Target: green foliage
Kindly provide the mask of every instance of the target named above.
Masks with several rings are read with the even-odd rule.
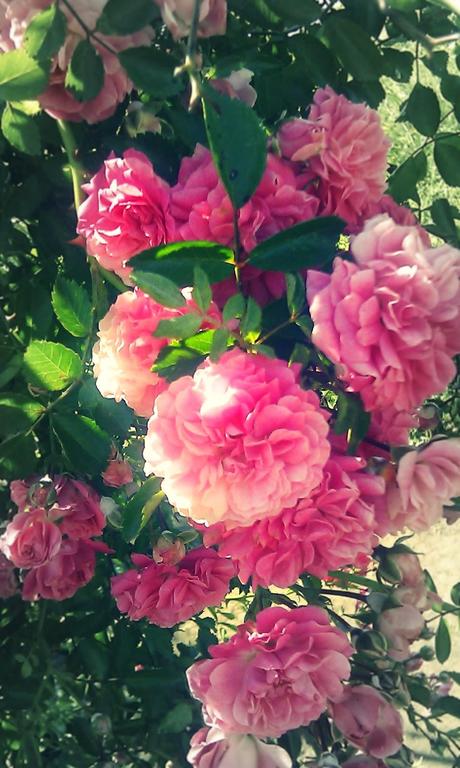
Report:
[[[208,277],[211,282],[216,282],[232,275],[234,270],[233,261],[233,252],[224,246],[208,242],[181,242],[159,246],[146,251],[130,260],[130,265],[134,267],[131,278],[138,285],[142,282],[147,281],[149,275],[163,275],[182,287],[193,285],[195,267],[199,267]]]
[[[109,0],[103,9],[97,23],[97,31],[109,35],[126,35],[131,34],[143,28],[152,20],[155,15],[155,9],[153,4],[148,0],[130,0],[129,10],[128,14],[125,0]]]
[[[104,82],[104,70],[102,61],[100,55],[89,40],[82,40],[76,47],[72,55],[66,75],[65,82],[65,86],[77,100],[82,101],[90,100],[94,98],[99,94]]]
[[[250,261],[253,266],[265,270],[277,270],[290,272],[304,269],[308,267],[326,268],[331,264],[336,253],[339,236],[344,227],[344,222],[336,217],[324,217],[301,223],[266,240],[259,244],[250,254]]]
[[[81,361],[77,354],[72,350],[59,343],[43,341],[32,341],[26,351],[23,364],[25,377],[33,386],[50,391],[58,391],[64,389],[81,375],[82,371]]]
[[[11,104],[7,104],[3,112],[1,120],[1,129],[4,136],[15,149],[30,155],[38,155],[41,151],[41,141],[39,129],[32,116],[28,115],[20,109],[14,108]]]
[[[111,449],[111,441],[109,435],[98,426],[96,422],[88,417],[76,414],[56,413],[52,415],[52,423],[53,429],[60,443],[70,469],[87,474],[98,474],[104,469],[107,463]]]
[[[135,86],[158,99],[171,97],[180,92],[183,88],[181,80],[173,75],[177,61],[165,52],[143,46],[136,48],[130,48],[118,54],[120,61]]]
[[[0,56],[0,99],[9,100],[13,100],[32,99],[41,93],[46,86],[48,78],[48,69],[46,65],[38,62],[31,58],[24,50],[20,49],[5,53]]]
[[[67,26],[67,19],[57,3],[53,3],[50,7],[34,15],[26,30],[24,37],[24,48],[30,56],[39,60],[43,59],[45,60],[56,54],[65,41],[65,37]]]
[[[51,296],[52,305],[56,316],[63,327],[72,335],[76,337],[85,337],[91,332],[91,304],[85,288],[73,280],[69,280],[59,275],[55,283]]]

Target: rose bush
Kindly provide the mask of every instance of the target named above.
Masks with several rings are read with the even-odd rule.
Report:
[[[376,0],[243,2],[239,0],[0,0],[0,644],[4,661],[0,675],[0,763],[7,768],[186,768],[341,768],[408,768],[417,764],[416,731],[430,742],[422,748],[458,768],[459,736],[450,719],[459,716],[458,674],[448,663],[453,646],[448,619],[460,614],[459,584],[448,593],[427,570],[415,533],[454,523],[459,516],[460,470],[458,363],[460,330],[459,167],[457,9],[448,0]],[[428,664],[434,656],[445,669],[440,675]]]

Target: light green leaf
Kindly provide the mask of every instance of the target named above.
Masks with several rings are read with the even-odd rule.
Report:
[[[244,338],[249,334],[255,334],[255,338],[260,331],[262,320],[262,311],[260,307],[252,297],[248,297],[245,311],[240,324],[240,329]]]
[[[193,285],[195,267],[200,267],[206,274],[212,283],[219,281],[231,276],[234,272],[233,259],[233,253],[230,249],[218,244],[204,241],[192,241],[167,244],[150,249],[130,259],[129,265],[133,267],[131,278],[135,281],[144,278],[146,273],[165,276],[181,287]]]
[[[7,104],[3,112],[1,122],[1,128],[4,136],[12,146],[20,151],[30,155],[38,155],[41,151],[41,142],[39,129],[32,117],[19,110],[14,108],[11,104]]]
[[[201,311],[204,313],[208,310],[212,300],[212,287],[206,274],[198,265],[194,269],[194,275],[192,297],[195,302]]]
[[[58,391],[63,389],[82,374],[82,364],[80,358],[73,350],[66,348],[63,344],[45,341],[32,341],[25,353],[23,367],[25,377],[33,386],[50,391]]]
[[[241,318],[245,310],[246,306],[246,301],[243,295],[239,291],[231,296],[226,302],[224,306],[222,316],[225,323],[235,318]]]
[[[104,67],[99,53],[87,39],[83,39],[77,46],[74,51],[67,70],[65,80],[65,86],[78,101],[87,101],[96,97],[102,89],[104,82]]]
[[[50,58],[55,55],[64,43],[67,26],[67,20],[65,15],[59,7],[57,3],[53,3],[50,7],[34,15],[25,32],[23,42],[25,48],[27,52],[31,57],[39,59],[45,59]]]
[[[74,281],[59,275],[56,280],[52,293],[52,305],[57,318],[64,328],[72,335],[76,337],[84,337],[91,331],[91,304],[85,288]]]
[[[7,393],[0,393],[0,435],[4,436],[13,434],[26,429],[32,425],[44,411],[44,406],[40,403],[27,396],[16,393]]]
[[[29,57],[25,50],[19,49],[0,54],[0,99],[11,101],[26,99],[32,99],[42,93],[47,86],[49,70],[48,66]]]
[[[131,275],[132,280],[139,288],[150,296],[163,306],[174,308],[179,308],[186,305],[186,300],[176,284],[169,279],[159,274],[139,271],[135,271]]]
[[[161,320],[153,334],[156,338],[185,339],[194,335],[200,328],[202,321],[202,317],[194,313],[190,313],[176,318]]]
[[[229,340],[231,339],[229,331],[226,328],[222,327],[216,330],[213,336],[212,345],[209,353],[210,359],[214,362],[218,361],[221,356],[227,349],[229,345]]]

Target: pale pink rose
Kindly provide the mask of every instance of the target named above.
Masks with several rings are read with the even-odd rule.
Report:
[[[18,568],[31,568],[43,565],[55,556],[61,548],[62,540],[60,528],[49,520],[45,509],[31,509],[30,511],[17,513],[7,527],[0,540],[1,550],[10,561]]]
[[[405,661],[410,655],[410,644],[418,639],[425,625],[421,612],[411,605],[406,605],[399,607],[391,608],[382,612],[378,617],[377,626],[378,630],[385,636],[389,644],[389,648],[388,655],[397,661]]]
[[[428,446],[405,453],[399,462],[395,480],[388,484],[385,507],[380,516],[380,526],[382,531],[396,533],[407,528],[415,532],[426,530],[443,517],[443,508],[450,506],[454,498],[460,496],[460,438],[433,440]]]
[[[39,98],[42,108],[55,118],[73,121],[85,120],[89,123],[96,123],[111,116],[118,105],[132,89],[132,84],[118,60],[117,53],[128,48],[149,44],[153,36],[153,29],[147,27],[133,34],[114,37],[98,34],[99,41],[93,39],[91,42],[101,57],[104,69],[104,81],[102,89],[96,97],[88,101],[81,102],[74,98],[64,85],[66,72],[73,53],[79,42],[86,39],[86,34],[78,19],[62,4],[62,10],[67,18],[67,32],[65,42],[52,62],[49,85]],[[52,0],[0,0],[0,50],[6,51],[21,47],[24,33],[29,23],[36,13],[52,5]],[[90,29],[94,29],[107,0],[74,0],[72,6],[80,18]]]
[[[103,543],[90,541],[65,539],[62,543],[62,547],[59,552],[54,558],[44,565],[33,569],[28,572],[24,580],[22,596],[24,600],[33,601],[40,598],[60,601],[72,597],[80,588],[84,586],[93,578],[95,567],[97,550],[106,554],[109,550]]]
[[[452,358],[460,349],[460,252],[448,246],[434,249],[426,248],[416,228],[396,225],[387,215],[381,215],[367,222],[363,231],[353,239],[351,246],[352,262],[336,257],[332,275],[310,270],[307,281],[307,294],[314,326],[312,340],[338,367],[339,375],[352,391],[359,392],[368,411],[381,412],[389,408],[398,412],[409,412],[430,396],[443,390],[456,373]]]
[[[309,606],[293,609],[274,607],[260,611],[255,620],[239,627],[235,635],[227,642],[209,647],[210,659],[197,662],[188,669],[187,676],[192,695],[203,703],[206,718],[227,733],[250,733],[260,738],[275,737],[317,719],[326,708],[328,699],[334,701],[341,697],[342,681],[348,678],[350,673],[349,657],[352,649],[344,633],[331,625],[327,613],[320,608]]]
[[[164,22],[176,40],[190,34],[195,4],[195,0],[154,0],[161,11]],[[199,14],[198,37],[207,37],[225,34],[227,23],[227,0],[201,0]]]
[[[119,455],[116,455],[110,459],[106,468],[101,475],[105,485],[111,487],[117,488],[133,482],[133,473],[130,464],[126,461],[122,459]]]
[[[11,597],[18,593],[18,581],[15,572],[14,564],[0,551],[0,599],[6,599]]]
[[[98,389],[104,397],[113,398],[118,402],[124,400],[139,416],[150,417],[156,397],[167,388],[167,380],[151,370],[160,351],[169,341],[165,338],[155,338],[153,334],[161,320],[178,317],[196,309],[194,303],[189,300],[184,308],[174,309],[164,307],[138,289],[119,295],[99,324],[98,340],[93,349],[94,374]],[[215,308],[212,307],[202,325],[218,324],[218,316]]]
[[[257,98],[257,93],[250,83],[254,74],[251,70],[242,67],[241,69],[233,71],[227,77],[210,80],[209,83],[214,89],[232,98],[236,98],[246,103],[248,106],[253,107]]]
[[[187,756],[188,762],[195,768],[291,768],[292,761],[288,753],[281,747],[270,744],[265,744],[255,737],[250,735],[231,734],[226,736],[218,727],[209,728],[205,727],[193,735],[190,744],[190,749]]]
[[[418,426],[415,414],[404,411],[398,411],[393,407],[389,405],[384,411],[375,411],[371,413],[371,420],[368,433],[369,437],[378,441],[394,446],[401,446],[408,445],[410,430]]]
[[[252,526],[236,528],[227,532],[224,525],[218,525],[204,530],[205,543],[218,543],[220,553],[231,557],[236,562],[241,580],[246,581],[251,577],[253,587],[274,585],[286,587],[294,583],[303,571],[324,579],[331,570],[354,564],[360,556],[369,555],[376,543],[374,534],[375,524],[373,502],[374,497],[383,495],[385,486],[383,478],[364,473],[366,462],[356,457],[340,455],[333,453],[324,468],[323,480],[308,498],[300,499],[295,508],[285,509],[277,516],[255,522]]]
[[[111,579],[111,590],[120,611],[127,614],[133,620],[147,618],[149,622],[162,627],[171,627],[180,622],[185,621],[209,606],[219,605],[228,592],[230,579],[235,575],[235,568],[231,561],[221,557],[213,550],[202,547],[191,551],[175,566],[163,563],[158,564],[148,557],[141,555],[133,555],[132,560],[139,570],[131,570]]]
[[[131,269],[126,263],[131,257],[149,248],[175,240],[175,224],[170,212],[170,190],[168,184],[156,174],[150,161],[144,153],[131,149],[125,152],[121,158],[112,153],[88,184],[82,186],[88,196],[78,209],[78,233],[85,238],[88,252],[97,259],[101,266],[116,273],[128,284]]]
[[[388,214],[396,224],[404,226],[413,226],[417,228],[419,234],[425,245],[429,248],[431,244],[429,233],[423,228],[410,208],[398,204],[389,194],[385,194],[379,201],[371,203],[363,212],[361,219],[357,223],[351,230],[354,234],[358,233],[363,227],[366,220],[371,219],[380,214]]]
[[[178,236],[182,240],[201,240],[221,243],[232,248],[234,243],[233,206],[220,180],[209,150],[198,144],[193,156],[182,158],[178,181],[171,194],[171,211],[177,223]],[[289,163],[269,153],[267,159],[267,166],[262,179],[253,196],[238,212],[238,221],[242,249],[248,253],[260,242],[291,226],[312,218],[317,214],[318,200],[308,191],[298,189],[296,177]],[[262,304],[266,304],[268,300],[279,298],[285,291],[284,273],[262,271],[248,265],[241,268],[241,279],[246,291]],[[236,290],[234,280],[230,279],[219,284],[215,300],[220,304]]]
[[[292,506],[321,482],[323,469],[329,455],[327,415],[320,407],[317,395],[311,391],[304,391],[298,384],[299,366],[288,367],[285,361],[247,353],[234,349],[224,354],[216,364],[208,360],[199,367],[193,377],[187,376],[174,381],[156,400],[154,413],[149,422],[144,451],[145,472],[163,477],[162,487],[170,502],[183,514],[200,523],[211,524],[222,520],[228,529],[241,525],[251,525],[255,520],[276,515],[286,506]]]
[[[308,175],[317,179],[317,191],[320,201],[320,214],[325,215],[335,214],[341,217],[350,225],[354,225],[360,219],[365,208],[381,199],[386,185],[387,154],[391,143],[383,132],[378,113],[364,104],[353,103],[327,86],[317,90],[307,119],[293,119],[283,124],[278,135],[283,156],[306,167]]]
[[[395,708],[379,691],[368,685],[360,685],[352,686],[348,685],[344,687],[341,700],[330,703],[329,709],[334,722],[346,739],[370,755],[377,758],[384,758],[394,754],[401,748],[403,737],[403,725],[401,717]]]

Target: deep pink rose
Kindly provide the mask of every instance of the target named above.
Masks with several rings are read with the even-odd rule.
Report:
[[[233,206],[219,178],[210,151],[198,144],[193,155],[182,159],[178,182],[172,190],[172,212],[178,226],[178,234],[181,240],[201,240],[215,242],[234,247]],[[238,222],[242,248],[248,253],[260,242],[287,228],[314,217],[317,213],[318,201],[309,191],[298,189],[297,180],[290,163],[269,153],[267,159],[267,166],[262,179],[251,199],[238,212]],[[241,279],[246,291],[262,304],[282,296],[285,291],[284,273],[274,272],[263,272],[249,265],[241,268]],[[236,289],[234,281],[230,279],[218,285],[215,297],[220,306]]]
[[[403,726],[401,717],[395,708],[379,691],[368,685],[361,685],[351,686],[344,686],[342,698],[330,704],[330,712],[334,722],[346,739],[370,755],[377,758],[384,758],[394,754],[401,748],[403,737]]]
[[[285,732],[315,720],[325,710],[328,699],[334,701],[341,697],[343,680],[349,678],[350,668],[348,660],[352,650],[345,635],[330,624],[328,615],[324,610],[310,606],[293,609],[274,607],[265,609],[257,614],[256,621],[243,624],[229,641],[209,648],[211,659],[197,662],[188,669],[187,676],[192,695],[203,703],[206,717],[227,733],[250,733],[259,737],[278,737]]]
[[[288,753],[281,747],[270,744],[265,744],[252,735],[231,734],[226,736],[221,730],[215,727],[211,728],[204,727],[192,736],[190,747],[187,757],[188,762],[195,768],[291,768],[292,762]]]
[[[164,22],[175,39],[187,37],[190,33],[195,3],[194,0],[154,0],[161,11]],[[227,0],[201,0],[199,14],[198,37],[207,37],[225,34],[227,22]]]
[[[115,457],[110,459],[106,468],[101,475],[105,485],[111,487],[120,487],[130,483],[133,481],[133,474],[130,464],[119,456],[115,455]]]
[[[315,393],[301,389],[298,383],[299,370],[297,366],[288,367],[285,361],[247,353],[234,349],[224,354],[216,364],[208,360],[199,367],[193,377],[185,376],[173,382],[168,389],[157,398],[154,413],[149,422],[144,452],[146,473],[164,477],[162,487],[171,502],[183,514],[200,523],[211,524],[222,520],[227,528],[252,524],[255,520],[276,515],[285,507],[294,505],[300,498],[305,496],[321,481],[323,469],[329,455],[327,415],[319,406],[319,400]]]
[[[399,461],[395,480],[388,483],[386,504],[379,516],[379,522],[382,533],[396,533],[407,528],[415,532],[426,530],[442,518],[444,507],[449,507],[455,497],[460,496],[460,438],[433,440],[428,446],[406,452]]]
[[[147,27],[133,34],[114,37],[98,33],[99,41],[92,39],[92,43],[101,58],[104,70],[104,82],[101,91],[91,100],[82,102],[75,99],[65,87],[65,75],[73,53],[78,44],[86,38],[86,33],[79,21],[63,4],[62,9],[67,18],[67,32],[64,44],[52,61],[50,81],[48,86],[39,98],[42,108],[56,118],[73,121],[85,120],[89,123],[96,123],[111,116],[118,105],[132,89],[132,84],[117,57],[118,52],[135,46],[148,45],[153,36],[153,29]],[[29,23],[36,13],[52,5],[52,0],[0,0],[0,50],[6,51],[21,47],[24,33]],[[72,7],[88,28],[94,29],[107,0],[73,0]]]
[[[24,600],[31,601],[41,598],[60,601],[72,597],[76,592],[93,578],[96,560],[96,552],[100,551],[105,553],[109,551],[104,544],[97,542],[67,539],[62,542],[62,546],[59,552],[54,558],[44,565],[33,569],[28,572],[24,580],[22,596]]]
[[[332,276],[314,270],[308,272],[307,291],[314,327],[312,340],[338,367],[339,374],[351,390],[361,394],[366,410],[380,412],[389,408],[398,411],[408,412],[421,404],[425,398],[443,390],[456,373],[452,358],[460,349],[460,252],[447,245],[433,249],[427,248],[415,227],[397,225],[385,214],[367,222],[363,231],[352,240],[351,251],[354,262],[336,258]]]
[[[170,190],[168,184],[156,174],[150,160],[141,152],[131,149],[125,152],[121,158],[111,154],[88,184],[82,186],[88,196],[78,209],[78,233],[85,238],[88,252],[97,259],[104,268],[115,272],[128,284],[131,269],[126,263],[131,257],[149,248],[173,241],[175,237],[175,224],[170,212]]]
[[[151,417],[156,396],[167,388],[167,380],[151,370],[160,351],[169,341],[165,338],[155,338],[153,334],[161,320],[178,317],[196,309],[194,304],[190,299],[183,308],[175,309],[164,307],[139,290],[137,289],[119,295],[99,324],[99,340],[93,348],[94,373],[97,387],[103,396],[113,398],[118,402],[124,400],[139,416]],[[203,326],[217,325],[219,321],[215,306],[203,320]]]
[[[378,113],[365,105],[351,102],[345,97],[337,94],[329,86],[316,90],[308,119],[296,119],[285,122],[280,129],[278,136],[283,156],[304,166],[308,180],[317,179],[317,193],[320,200],[320,214],[325,215],[337,214],[351,226],[361,219],[363,210],[372,203],[376,203],[382,197],[386,184],[387,155],[390,143],[382,130]]]
[[[374,497],[383,495],[385,486],[383,478],[364,473],[366,462],[356,457],[333,454],[326,464],[322,481],[308,498],[300,499],[295,507],[283,510],[278,516],[258,521],[248,528],[242,527],[226,532],[224,526],[218,525],[204,531],[205,543],[218,543],[220,554],[230,555],[237,564],[240,578],[244,582],[251,578],[253,587],[274,585],[286,587],[294,583],[303,571],[324,579],[330,570],[353,564],[361,556],[370,554],[375,543],[374,538],[375,522],[373,504]]]
[[[257,98],[257,93],[250,83],[254,74],[251,70],[242,67],[241,69],[233,71],[227,77],[210,80],[209,83],[214,89],[232,98],[236,98],[246,103],[248,106],[253,107]]]
[[[380,614],[377,623],[377,628],[387,639],[389,646],[388,655],[397,661],[403,661],[410,657],[410,644],[418,639],[425,625],[425,622],[420,611],[411,605],[404,605],[404,606],[387,609]]]
[[[18,512],[8,525],[0,541],[1,550],[9,560],[18,568],[31,568],[43,565],[57,554],[61,548],[62,538],[60,528],[48,519],[46,510],[37,508],[26,512]]]
[[[0,599],[6,599],[11,597],[18,593],[18,581],[15,572],[14,564],[0,551]]]
[[[228,592],[230,579],[235,575],[235,568],[230,560],[222,558],[213,550],[202,547],[191,551],[176,565],[158,564],[145,556],[134,555],[132,559],[138,569],[128,571],[111,579],[111,590],[120,611],[127,614],[133,620],[147,618],[150,622],[162,627],[171,627],[180,622],[185,621],[209,606],[219,605]]]

